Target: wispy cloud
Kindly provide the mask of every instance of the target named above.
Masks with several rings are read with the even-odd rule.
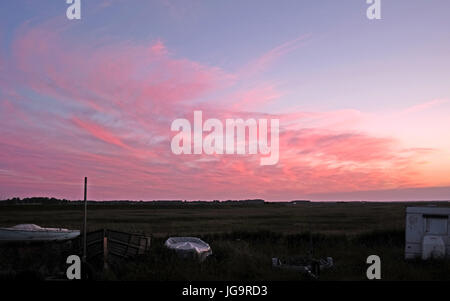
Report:
[[[269,114],[260,112],[258,108],[284,95],[273,83],[263,82],[253,86],[245,85],[233,86],[236,81],[242,83],[242,74],[235,74],[182,57],[169,50],[161,39],[144,42],[127,41],[90,45],[65,39],[63,33],[45,24],[40,26],[25,24],[16,34],[12,48],[13,60],[9,69],[9,79],[0,83],[5,88],[9,87],[8,98],[1,97],[0,126],[0,169],[8,171],[0,173],[1,184],[10,195],[31,195],[37,193],[75,198],[79,195],[78,181],[87,174],[93,181],[91,197],[102,199],[126,198],[137,199],[166,198],[229,198],[261,197],[270,199],[295,198],[302,194],[368,189],[387,189],[419,185],[423,181],[417,162],[425,162],[432,151],[420,148],[405,148],[393,137],[379,137],[357,130],[347,124],[366,117],[361,112],[354,110],[337,110],[329,112],[307,112],[296,109],[284,114]],[[176,156],[170,152],[170,124],[173,119],[182,117],[192,120],[192,111],[202,109],[206,118],[249,118],[270,117],[279,118],[281,123],[280,144],[280,162],[277,166],[260,167],[255,156]],[[303,36],[278,46],[242,68],[247,76],[269,67],[278,59],[301,46],[308,36]],[[204,99],[214,98],[219,91],[225,105],[219,106]],[[414,112],[442,102],[436,101],[408,111]]]
[[[408,108],[401,112],[402,115],[408,114],[421,112],[428,109],[444,104],[449,103],[450,101],[449,99],[435,99],[430,101],[429,101],[418,104]]]
[[[292,40],[283,43],[273,48],[259,56],[255,59],[242,68],[242,70],[238,73],[243,77],[248,77],[266,70],[278,60],[282,58],[282,57],[299,48],[305,43],[306,43],[311,36],[310,33],[306,35],[302,35]]]

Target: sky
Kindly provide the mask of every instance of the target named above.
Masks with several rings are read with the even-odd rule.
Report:
[[[171,0],[133,1],[115,0],[81,1],[81,20],[67,20],[65,0],[9,0],[0,2],[0,198],[42,196],[82,199],[84,176],[89,178],[88,198],[100,200],[151,200],[155,199],[214,200],[261,198],[268,200],[403,200],[450,199],[450,2],[446,0],[381,0],[382,20],[368,20],[366,0],[275,1],[263,0],[230,1]],[[261,155],[193,155],[171,153],[171,141],[177,132],[171,131],[171,122],[180,117],[193,121],[194,111],[203,111],[203,118],[280,119],[278,164],[263,166],[259,164]]]

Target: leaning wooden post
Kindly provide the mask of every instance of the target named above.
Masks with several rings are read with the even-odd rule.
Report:
[[[83,236],[83,262],[86,262],[87,256],[87,239],[86,235],[87,221],[87,177],[85,177],[84,186],[84,217]]]

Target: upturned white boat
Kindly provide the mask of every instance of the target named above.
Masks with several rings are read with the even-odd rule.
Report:
[[[59,241],[68,240],[76,237],[80,235],[80,230],[70,230],[62,228],[43,228],[37,225],[33,224],[20,224],[15,226],[7,228],[0,228],[0,242],[22,242],[54,241]]]
[[[171,237],[166,240],[165,245],[168,248],[173,250],[182,257],[189,257],[192,255],[196,255],[199,259],[201,261],[205,260],[207,256],[211,255],[212,251],[209,244],[198,238],[194,237]]]

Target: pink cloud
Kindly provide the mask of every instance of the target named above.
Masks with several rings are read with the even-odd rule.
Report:
[[[120,147],[126,149],[129,147],[126,145],[117,137],[114,134],[103,127],[91,122],[87,121],[83,121],[73,116],[72,120],[76,126],[77,126],[83,129],[89,133],[93,136],[107,143],[119,146]]]
[[[201,65],[195,62],[184,59],[175,59],[170,57],[163,43],[159,40],[149,46],[126,43],[116,44],[112,47],[107,45],[93,49],[83,43],[67,46],[70,42],[62,40],[57,33],[46,27],[42,28],[36,27],[30,29],[26,27],[15,41],[13,47],[17,65],[24,72],[32,79],[29,84],[39,92],[48,93],[55,97],[65,98],[69,96],[79,101],[92,105],[94,109],[108,109],[112,106],[130,105],[130,101],[139,106],[157,102],[163,103],[182,102],[194,99],[216,88],[222,80],[227,80],[227,76],[220,69]],[[37,79],[36,74],[43,74],[41,81]],[[133,97],[127,94],[130,90],[133,90]]]
[[[255,111],[261,110],[263,106],[279,99],[282,95],[276,88],[274,84],[264,84],[256,87],[252,88],[242,91],[240,91],[235,94],[231,96],[226,96],[230,99],[235,99],[235,102],[230,106],[232,111]]]
[[[407,114],[415,113],[423,111],[440,105],[445,104],[450,102],[450,100],[446,99],[436,99],[429,101],[415,105],[406,109],[401,113],[402,115]]]
[[[283,96],[274,84],[264,83],[254,86],[233,86],[234,81],[242,79],[240,74],[231,74],[218,68],[175,56],[160,40],[145,43],[125,42],[114,44],[104,41],[95,45],[64,40],[62,33],[46,25],[32,27],[27,24],[19,30],[13,45],[14,59],[7,99],[1,101],[0,140],[0,181],[9,195],[33,195],[37,193],[72,198],[80,197],[80,180],[87,175],[92,183],[90,197],[100,199],[142,199],[165,198],[187,199],[210,198],[245,198],[258,197],[272,199],[298,198],[304,194],[367,189],[387,189],[420,185],[422,179],[416,166],[430,150],[405,149],[392,137],[377,137],[350,129],[348,125],[365,116],[354,110],[326,112],[306,112],[295,110],[281,115],[254,113],[262,106]],[[170,150],[170,124],[176,118],[192,118],[193,110],[202,109],[206,118],[281,118],[280,146],[280,163],[275,166],[260,166],[258,156],[207,156],[173,155]],[[250,64],[249,70],[264,69],[281,56],[297,48],[304,39],[299,38],[278,46]],[[219,91],[225,105],[219,107],[205,99],[212,98]],[[23,89],[32,90],[34,95],[21,95]]]

